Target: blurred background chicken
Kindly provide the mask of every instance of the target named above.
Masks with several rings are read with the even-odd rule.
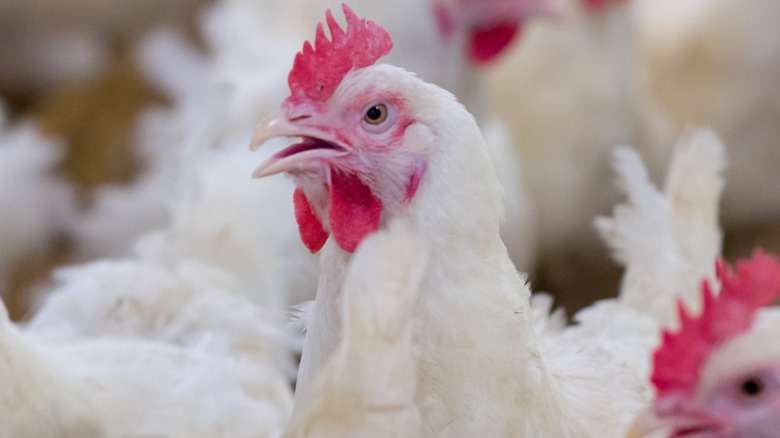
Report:
[[[578,308],[592,299],[587,286],[616,281],[618,270],[603,261],[606,253],[598,244],[590,223],[593,215],[604,214],[617,197],[608,175],[609,149],[627,143],[642,151],[652,176],[659,176],[673,140],[689,123],[710,126],[730,145],[728,178],[735,181],[724,196],[724,224],[727,230],[726,254],[746,257],[756,239],[771,241],[776,248],[778,191],[765,188],[775,186],[773,168],[780,160],[775,150],[780,134],[774,121],[780,104],[777,87],[780,34],[774,24],[780,17],[777,1],[757,1],[739,5],[717,0],[669,1],[636,0],[622,1],[560,0],[558,17],[535,21],[509,57],[490,73],[491,105],[512,128],[518,146],[517,155],[528,181],[539,218],[541,284]]]
[[[18,437],[51,436],[272,436],[280,431],[291,409],[292,394],[287,377],[290,373],[279,313],[256,306],[241,293],[230,274],[205,265],[183,262],[171,269],[141,260],[105,260],[59,272],[53,290],[28,325],[18,326],[9,320],[4,306],[0,306],[0,392],[3,405],[0,415],[1,435]]]
[[[680,307],[681,326],[678,331],[664,331],[663,342],[655,352],[652,379],[656,392],[656,399],[637,420],[629,433],[629,438],[688,436],[770,437],[777,434],[779,397],[777,382],[779,377],[777,344],[769,338],[778,336],[778,308],[761,309],[776,299],[780,289],[780,263],[776,257],[757,250],[751,259],[738,262],[734,270],[720,260],[717,275],[720,285],[704,284],[702,290],[704,305],[700,312],[693,312],[684,305]]]
[[[648,92],[663,111],[679,125],[693,123],[711,126],[733,147],[729,151],[728,185],[724,194],[723,220],[727,230],[727,250],[734,247],[735,255],[747,258],[754,243],[760,241],[778,250],[778,224],[780,220],[780,194],[776,167],[780,160],[780,130],[776,122],[780,117],[780,90],[776,85],[780,76],[780,30],[776,24],[780,18],[780,3],[769,0],[756,0],[740,5],[724,0],[659,1],[638,0],[636,12],[642,79]]]
[[[607,256],[592,227],[593,216],[607,213],[618,198],[609,170],[611,149],[622,144],[640,149],[654,177],[659,175],[677,134],[645,97],[638,77],[637,26],[631,1],[592,2],[581,0],[560,0],[558,15],[552,19],[532,23],[523,39],[513,52],[490,76],[491,102],[497,113],[511,127],[516,143],[515,155],[528,179],[539,221],[540,257],[540,287],[553,292],[575,308],[581,307],[594,299],[588,292],[607,281],[613,285],[619,271],[607,261]]]

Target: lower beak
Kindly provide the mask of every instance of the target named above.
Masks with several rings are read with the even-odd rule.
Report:
[[[303,170],[314,163],[332,160],[350,154],[350,148],[337,140],[326,131],[313,124],[310,116],[297,117],[292,119],[288,117],[285,111],[278,111],[265,118],[259,125],[252,139],[250,146],[250,150],[256,150],[263,144],[274,138],[285,137],[302,137],[304,141],[289,146],[271,157],[257,167],[253,173],[253,177],[258,178],[284,172],[291,172]]]

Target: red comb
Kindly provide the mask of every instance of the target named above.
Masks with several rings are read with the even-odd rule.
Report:
[[[296,55],[293,67],[288,76],[288,82],[291,92],[290,99],[294,101],[323,101],[329,98],[346,74],[352,70],[372,65],[376,60],[390,52],[392,48],[392,41],[386,30],[374,22],[360,18],[345,4],[341,6],[347,22],[346,32],[341,28],[334,18],[330,10],[326,10],[326,20],[331,36],[331,41],[326,37],[322,23],[317,26],[314,48],[308,41],[304,43],[303,50]]]
[[[657,390],[658,397],[663,398],[672,395],[680,395],[687,398],[692,396],[698,380],[700,370],[705,361],[715,348],[748,329],[757,310],[771,303],[780,291],[780,261],[775,257],[756,249],[751,260],[737,263],[736,273],[732,273],[728,265],[721,259],[716,264],[716,273],[721,285],[721,293],[716,297],[707,282],[703,282],[702,290],[703,300],[702,313],[697,317],[690,316],[681,301],[678,301],[680,320],[680,330],[676,333],[664,330],[662,344],[655,353],[652,381]]]

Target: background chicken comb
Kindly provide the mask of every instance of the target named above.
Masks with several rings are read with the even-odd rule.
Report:
[[[736,273],[732,273],[728,265],[722,260],[718,260],[716,267],[717,276],[721,283],[721,293],[716,297],[707,281],[702,284],[703,303],[702,312],[698,317],[691,317],[679,300],[680,328],[677,334],[664,330],[662,344],[655,353],[652,381],[657,390],[659,398],[675,395],[686,397],[692,396],[699,376],[700,369],[711,352],[726,341],[748,329],[757,310],[771,303],[780,291],[780,261],[773,256],[756,249],[751,260],[737,263]]]
[[[341,6],[347,22],[346,32],[341,28],[332,15],[330,8],[326,12],[326,19],[331,35],[331,41],[326,36],[321,21],[317,27],[314,48],[307,40],[301,51],[296,56],[287,80],[292,94],[288,100],[297,101],[323,101],[329,98],[343,78],[349,71],[371,65],[378,59],[390,52],[393,44],[388,32],[375,22],[359,18],[345,3]]]

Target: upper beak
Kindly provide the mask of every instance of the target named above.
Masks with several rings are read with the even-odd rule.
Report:
[[[256,150],[263,144],[274,138],[283,137],[302,137],[309,140],[291,145],[271,157],[257,167],[253,173],[253,177],[257,178],[272,175],[277,173],[301,170],[315,162],[326,161],[349,154],[351,150],[349,146],[340,141],[326,129],[319,127],[314,123],[312,115],[297,115],[291,118],[287,111],[281,110],[266,117],[259,125],[250,143],[250,150]]]
[[[631,426],[626,436],[630,438],[667,437],[673,436],[677,437],[692,436],[696,436],[701,433],[718,431],[722,429],[722,425],[714,418],[705,413],[697,412],[683,412],[660,416],[657,414],[655,409],[652,407],[643,412]]]

